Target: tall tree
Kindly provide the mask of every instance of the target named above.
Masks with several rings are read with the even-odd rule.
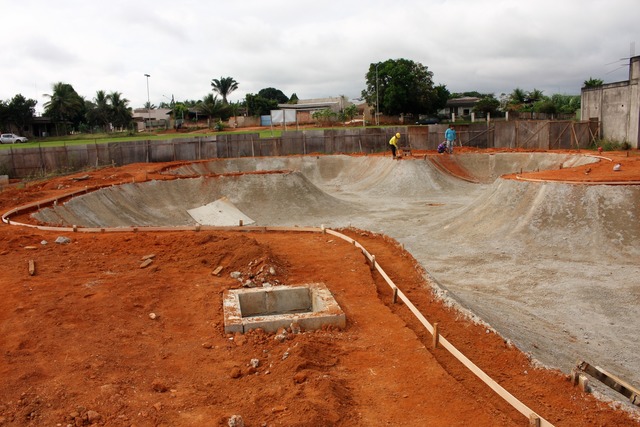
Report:
[[[536,89],[534,88],[532,91],[528,92],[526,99],[527,104],[528,103],[533,103],[544,100],[545,97],[542,90]]]
[[[277,109],[278,101],[271,99],[267,99],[261,96],[252,94],[246,94],[246,106],[249,113],[254,116],[269,115],[271,110]]]
[[[286,104],[289,100],[285,94],[281,90],[270,87],[262,89],[257,94],[265,99],[276,100],[278,104]]]
[[[107,95],[110,105],[110,118],[113,125],[118,127],[127,128],[132,121],[132,112],[130,107],[128,107],[129,99],[123,98],[121,93],[114,91]]]
[[[494,115],[500,107],[500,103],[492,93],[490,95],[482,97],[474,106],[473,110],[476,112],[481,112],[485,114],[489,113]]]
[[[16,94],[8,104],[9,121],[13,123],[20,131],[24,131],[28,124],[32,122],[35,111],[36,101],[32,99],[26,99],[22,94]]]
[[[228,104],[227,96],[229,95],[238,88],[238,83],[231,77],[222,77],[219,79],[212,79],[211,85],[213,89],[213,91],[217,93],[222,97],[222,101],[224,104]]]
[[[423,113],[434,114],[437,110],[438,95],[434,87],[433,74],[426,66],[407,59],[401,59],[393,60],[389,59],[384,62],[370,65],[366,78],[367,88],[362,91],[362,96],[368,104],[374,106],[379,100],[379,111],[388,115],[395,115],[405,113],[417,115]]]
[[[197,104],[196,108],[200,114],[209,118],[217,118],[224,119],[227,108],[217,97],[210,93],[208,94]]]
[[[109,98],[104,90],[97,91],[92,103],[86,114],[88,124],[92,126],[101,126],[105,131],[111,120],[111,108],[109,104]]]
[[[598,87],[603,85],[603,80],[601,79],[590,77],[589,79],[584,81],[583,85],[585,88],[589,88]]]
[[[62,124],[63,128],[67,131],[67,124],[70,123],[77,125],[81,122],[85,107],[84,100],[77,93],[71,85],[63,82],[58,82],[53,85],[53,90],[52,94],[45,94],[44,96],[50,99],[44,105],[44,111],[45,115],[50,117],[57,125]]]
[[[519,111],[523,109],[528,98],[528,95],[526,91],[520,88],[515,88],[512,93],[507,96],[506,101],[507,103],[505,107],[507,111]]]
[[[8,103],[2,100],[0,100],[0,129],[3,129],[8,128],[9,124],[10,118]]]

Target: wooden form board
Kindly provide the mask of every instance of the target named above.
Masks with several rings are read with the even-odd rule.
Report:
[[[582,371],[606,385],[629,399],[632,404],[640,406],[640,390],[634,387],[623,380],[601,368],[597,366],[594,366],[584,361],[579,361],[576,367],[581,371]]]
[[[553,424],[541,417],[501,386],[444,338],[440,336],[438,341],[441,346],[447,350],[475,375],[493,390],[508,403],[526,417],[529,421],[530,425],[545,427],[554,427]],[[434,328],[422,314],[404,294],[397,287],[378,263],[375,263],[375,267],[390,287],[394,290],[394,294],[398,296],[431,334],[434,334]],[[353,239],[341,233],[327,229],[326,233],[330,234],[352,243],[357,247],[361,249],[366,258],[371,262],[375,262],[375,257],[368,252],[362,245]]]

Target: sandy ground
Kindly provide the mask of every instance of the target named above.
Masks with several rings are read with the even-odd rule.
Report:
[[[354,246],[322,234],[296,233],[172,232],[62,233],[1,224],[0,233],[2,269],[0,311],[0,425],[114,425],[131,426],[226,425],[233,414],[243,417],[246,426],[457,425],[522,425],[527,422],[443,350],[431,348],[431,338],[404,305],[392,303],[389,288]],[[414,157],[397,162],[378,157],[376,165],[353,158],[293,160],[261,167],[263,160],[228,164],[212,179],[222,181],[229,194],[219,194],[201,178],[180,181],[159,173],[168,165],[129,165],[17,186],[0,194],[1,211],[85,186],[127,183],[123,201],[107,188],[99,197],[110,202],[90,203],[95,215],[84,215],[85,221],[111,221],[104,203],[146,213],[124,221],[161,223],[181,217],[142,195],[168,193],[180,203],[197,188],[209,191],[207,200],[225,195],[259,224],[271,221],[275,225],[300,224],[312,218],[332,226],[357,226],[346,231],[371,251],[390,276],[430,321],[440,323],[443,335],[508,390],[555,426],[638,425],[637,416],[622,404],[606,404],[573,388],[562,370],[540,368],[540,363],[566,371],[580,353],[613,362],[626,379],[638,372],[637,341],[630,319],[637,318],[638,289],[632,282],[638,271],[630,256],[637,253],[637,231],[632,230],[615,241],[588,240],[590,250],[568,256],[563,237],[553,237],[572,223],[540,227],[536,211],[517,212],[518,200],[535,201],[541,210],[551,189],[533,191],[516,179],[491,182],[492,174],[501,167],[484,168],[458,157],[438,157],[426,170],[424,153],[414,153]],[[347,328],[292,334],[283,342],[261,332],[231,336],[224,333],[221,292],[242,285],[228,274],[235,270],[258,278],[272,266],[277,274],[264,280],[286,284],[324,282],[347,314]],[[527,174],[527,178],[639,180],[637,158],[618,153],[615,160],[624,167],[613,175],[610,161]],[[515,214],[519,220],[485,230],[469,213],[477,200],[495,212],[494,200],[502,200],[503,216],[494,213],[496,224]],[[288,172],[242,174],[242,168],[282,170]],[[486,323],[471,322],[459,307],[468,308]],[[221,165],[206,165],[181,171],[198,174]],[[607,194],[584,194],[580,200],[609,200]],[[178,191],[150,191],[165,180]],[[625,210],[637,216],[637,196]],[[69,244],[53,243],[61,234],[71,239]],[[482,248],[469,244],[470,239],[488,241]],[[587,211],[577,222],[584,228],[590,215]],[[415,177],[429,189],[416,190]],[[451,174],[483,182],[474,185]],[[263,196],[285,192],[281,200]],[[29,275],[29,260],[35,264],[35,275]],[[606,217],[621,211],[599,210]],[[211,274],[219,265],[224,268],[219,276]],[[287,198],[297,200],[293,205],[282,205]],[[511,237],[504,230],[520,227]],[[619,203],[629,197],[615,194]],[[238,171],[228,176],[230,164]],[[154,260],[143,268],[145,258]]]

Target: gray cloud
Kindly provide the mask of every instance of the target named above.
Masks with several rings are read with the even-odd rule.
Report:
[[[77,0],[25,0],[19,3],[1,0],[5,36],[0,41],[4,57],[20,64],[19,70],[0,68],[0,99],[8,99],[17,93],[34,94],[34,86],[48,89],[56,80],[72,84],[81,95],[92,98],[97,90],[118,90],[137,107],[147,101],[145,72],[150,74],[150,100],[157,105],[173,93],[177,99],[199,99],[211,91],[210,79],[231,76],[239,82],[239,88],[229,99],[236,100],[267,87],[276,87],[289,96],[294,92],[304,98],[338,95],[359,96],[369,64],[388,59],[406,58],[426,65],[434,74],[434,82],[445,84],[451,92],[474,90],[499,94],[520,87],[527,90],[538,88],[547,94],[560,93],[578,94],[583,81],[591,76],[610,81],[624,80],[628,73],[617,59],[629,57],[630,42],[639,41],[636,20],[640,13],[638,0],[584,0],[521,2],[506,1],[430,0],[324,2],[302,2],[249,0],[223,3],[188,0],[178,3],[167,1],[116,0],[102,4]]]

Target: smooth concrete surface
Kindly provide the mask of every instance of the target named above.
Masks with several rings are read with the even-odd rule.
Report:
[[[588,156],[544,153],[454,154],[459,164],[470,172],[481,184],[470,183],[448,175],[423,158],[394,161],[388,156],[319,156],[215,160],[182,166],[171,173],[187,175],[250,171],[289,171],[278,173],[206,177],[126,185],[101,190],[34,214],[41,221],[83,226],[178,225],[194,222],[186,211],[224,197],[258,225],[354,227],[388,235],[404,245],[438,284],[433,291],[471,316],[483,322],[543,364],[568,373],[578,359],[584,359],[638,386],[640,382],[640,351],[637,321],[640,317],[640,190],[639,186],[577,185],[506,180],[498,176],[511,172],[575,166],[597,160]]]
[[[244,333],[250,330],[260,328],[267,332],[276,332],[280,328],[290,327],[292,323],[296,323],[304,330],[315,330],[327,325],[344,328],[346,324],[346,316],[325,284],[318,283],[293,286],[284,285],[272,287],[237,289],[226,291],[223,298],[225,333]]]
[[[223,197],[215,201],[200,207],[194,208],[187,211],[192,218],[200,225],[219,226],[229,226],[250,225],[256,223],[243,213],[225,197]]]

